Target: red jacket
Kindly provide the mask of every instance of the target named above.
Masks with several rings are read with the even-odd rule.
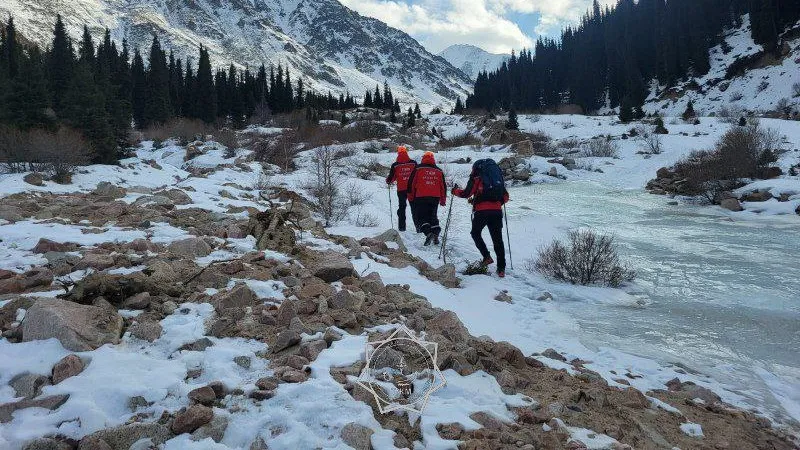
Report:
[[[490,201],[481,199],[481,195],[483,192],[483,187],[481,177],[476,175],[476,176],[471,177],[465,189],[455,188],[452,191],[454,195],[463,198],[468,198],[472,197],[473,210],[478,211],[498,211],[502,210],[502,206],[509,201],[510,197],[508,191],[504,191],[503,197],[503,201]]]
[[[396,181],[397,183],[397,188],[398,192],[405,192],[408,188],[408,181],[413,171],[417,166],[416,162],[409,158],[408,153],[400,153],[397,158],[396,162],[392,164],[389,174],[386,178],[386,183],[389,184]]]
[[[408,200],[412,201],[416,199],[425,198],[438,198],[441,206],[445,206],[447,195],[444,175],[441,169],[435,165],[425,164],[419,164],[410,175],[409,183]]]

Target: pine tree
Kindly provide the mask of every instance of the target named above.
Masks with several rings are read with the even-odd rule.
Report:
[[[4,38],[0,47],[0,70],[3,70],[4,74],[7,79],[12,79],[18,76],[21,56],[17,39],[16,29],[14,23],[13,18],[9,18],[9,21],[4,30]]]
[[[385,108],[392,108],[394,104],[394,100],[393,95],[387,81],[385,81],[384,84],[384,94],[383,99]],[[397,111],[395,112],[399,112],[401,111]]]
[[[389,119],[391,123],[396,123],[397,121],[397,117],[395,112],[392,108]]]
[[[696,113],[695,113],[692,100],[689,100],[689,101],[685,110],[682,115],[683,120],[688,121],[696,117]]]
[[[49,102],[46,79],[43,70],[43,58],[37,49],[32,49],[27,58],[18,58],[15,69],[17,75],[12,78],[6,78],[7,87],[0,101],[0,121],[23,129],[36,128],[50,128],[53,124],[52,117],[46,112]],[[7,40],[16,41],[16,37],[13,33],[5,35]],[[0,69],[8,69],[3,65]]]
[[[147,127],[152,124],[163,124],[171,117],[169,89],[169,76],[165,52],[162,49],[157,36],[154,36],[151,46],[148,64],[145,109],[143,119],[143,126]]]
[[[217,113],[217,104],[209,55],[207,50],[201,46],[197,74],[195,89],[196,97],[196,116],[207,123],[214,123]]]
[[[364,101],[364,107],[368,107],[369,108],[373,107],[372,93],[371,93],[368,89],[365,94]]]
[[[137,48],[134,52],[133,61],[131,67],[131,93],[132,115],[135,122],[139,128],[144,127],[145,121],[145,116],[147,93],[147,79],[143,61],[141,55]]]
[[[116,144],[112,127],[106,109],[104,94],[94,82],[92,72],[88,62],[84,60],[76,64],[72,82],[65,98],[64,117],[68,125],[81,131],[89,142],[94,153],[94,162],[108,164],[116,163],[118,158]]]
[[[342,112],[341,119],[341,125],[344,126],[348,124],[349,120],[345,112]]]
[[[415,114],[417,119],[422,119],[422,115],[421,110],[418,103],[415,104],[414,114]]]
[[[517,113],[513,106],[512,106],[509,111],[507,120],[505,124],[506,129],[513,130],[519,130],[519,126]]]
[[[71,82],[73,69],[75,58],[74,52],[61,17],[62,16],[58,15],[54,29],[54,35],[50,51],[48,55],[48,77],[49,90],[52,94],[52,106],[57,113],[61,112],[63,108],[63,99]]]
[[[378,85],[376,85],[375,92],[373,98],[373,104],[376,108],[385,109],[386,109],[386,105],[385,104]]]
[[[414,112],[410,106],[407,112],[406,126],[409,128],[413,127],[416,125],[416,121]]]
[[[465,109],[460,97],[458,97],[453,111],[456,114],[463,114]]]
[[[88,27],[84,25],[80,48],[79,49],[79,61],[87,64],[87,67],[92,68],[95,62],[94,45],[91,35],[89,32]]]
[[[631,101],[627,97],[622,100],[620,107],[620,111],[619,118],[622,123],[630,123],[633,119],[633,109],[631,105]]]

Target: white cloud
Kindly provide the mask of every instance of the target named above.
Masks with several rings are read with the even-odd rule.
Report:
[[[591,0],[386,0],[339,0],[346,6],[364,15],[376,18],[413,36],[432,52],[438,52],[453,44],[464,43],[476,45],[488,51],[498,53],[508,53],[512,50],[532,46],[535,38],[522,30],[519,25],[508,19],[510,13],[533,14],[541,15],[534,31],[538,34],[557,35],[564,24],[577,20],[591,6]],[[601,0],[601,4],[611,4],[616,0]]]

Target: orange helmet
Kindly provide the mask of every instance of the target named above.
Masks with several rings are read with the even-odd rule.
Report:
[[[402,146],[398,146],[397,151],[399,153],[407,153],[407,149],[406,147],[401,145]]]
[[[422,159],[422,163],[425,164],[435,165],[435,158],[434,153],[430,151],[426,151],[423,155]]]

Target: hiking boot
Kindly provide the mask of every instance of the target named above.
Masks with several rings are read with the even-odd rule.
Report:
[[[504,278],[505,276],[505,271],[498,271],[497,273],[499,278]]]
[[[434,245],[440,245],[440,240],[438,235],[434,235],[433,242]]]
[[[430,233],[426,235],[426,239],[424,243],[424,246],[430,246],[433,241],[435,236],[433,233]]]
[[[494,263],[494,261],[489,255],[482,260],[481,264],[486,267]]]

